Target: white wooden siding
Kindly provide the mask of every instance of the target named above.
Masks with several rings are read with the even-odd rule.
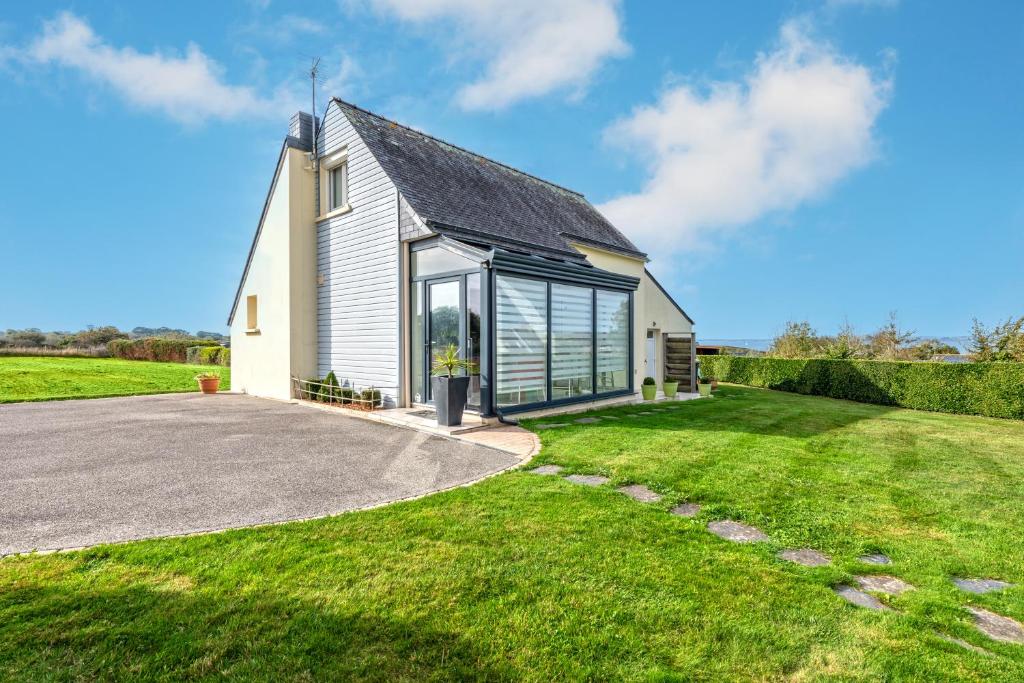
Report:
[[[332,103],[325,117],[318,149],[322,156],[348,147],[348,195],[351,212],[317,223],[318,270],[324,281],[318,291],[318,364],[321,377],[333,370],[342,383],[379,387],[390,402],[397,401],[399,380],[398,195],[395,187],[336,105]]]

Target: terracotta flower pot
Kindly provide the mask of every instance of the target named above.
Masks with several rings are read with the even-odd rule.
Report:
[[[216,394],[219,388],[220,380],[219,376],[211,378],[197,378],[202,393],[207,394]]]

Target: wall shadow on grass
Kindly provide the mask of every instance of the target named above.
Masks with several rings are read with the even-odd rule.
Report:
[[[111,590],[78,584],[70,589],[25,587],[7,591],[0,598],[0,677],[4,680],[152,680],[231,677],[249,680],[405,680],[518,679],[522,674],[510,668],[492,668],[480,663],[490,655],[469,639],[420,620],[337,613],[321,605],[265,593],[226,600],[223,592],[134,585]]]
[[[678,431],[726,432],[808,438],[823,435],[865,420],[873,420],[893,411],[893,407],[864,404],[735,386],[723,386],[716,391],[714,398],[689,401],[678,404],[668,412],[617,422],[631,428]],[[643,412],[666,407],[662,404],[642,404],[624,409],[595,411],[595,415],[607,414],[622,417],[630,413]],[[586,425],[591,428],[598,425]]]

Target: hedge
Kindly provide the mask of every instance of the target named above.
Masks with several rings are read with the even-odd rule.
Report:
[[[219,346],[218,342],[211,340],[188,340],[153,338],[144,338],[133,340],[114,340],[108,343],[107,347],[112,356],[124,359],[184,363],[187,359],[187,348],[195,346]]]
[[[217,365],[226,366],[230,366],[230,348],[218,346],[191,346],[186,349],[186,362],[190,364]]]
[[[999,362],[991,363],[945,363],[856,360],[790,359],[723,356],[701,356],[701,374],[726,382],[798,393],[945,413],[982,415],[1001,418],[1024,419],[1024,363]]]

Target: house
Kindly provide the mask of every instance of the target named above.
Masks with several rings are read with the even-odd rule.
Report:
[[[468,407],[486,416],[553,406],[633,397],[645,376],[678,376],[682,390],[693,390],[693,322],[646,269],[647,256],[579,194],[333,98],[321,123],[304,112],[293,115],[228,320],[231,331],[233,389],[282,400],[293,397],[295,379],[322,377],[332,370],[344,385],[381,390],[387,406],[405,407],[431,403],[429,376],[431,354],[453,343],[478,366],[472,377]]]

